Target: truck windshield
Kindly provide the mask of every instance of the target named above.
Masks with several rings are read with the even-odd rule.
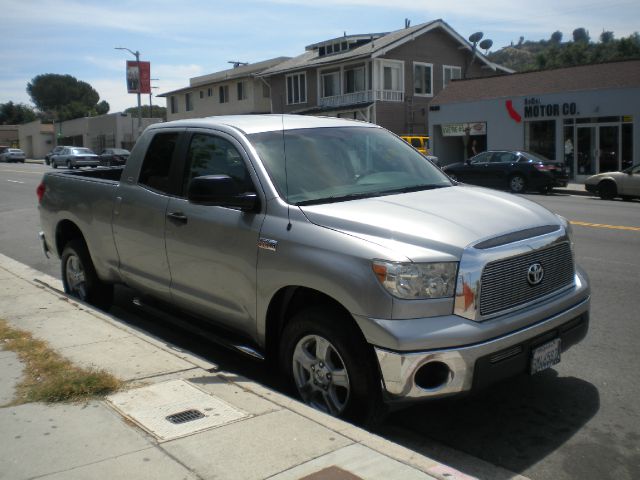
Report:
[[[323,203],[386,195],[403,192],[451,186],[449,179],[423,156],[402,140],[383,129],[367,127],[326,127],[320,128],[290,130],[258,133],[249,136],[279,193],[289,203],[300,205]]]

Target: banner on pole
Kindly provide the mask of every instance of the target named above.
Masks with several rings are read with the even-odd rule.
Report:
[[[128,93],[142,93],[147,94],[151,93],[150,78],[150,62],[146,62],[142,61],[138,62],[134,61],[127,61],[126,66],[126,71],[127,87]]]

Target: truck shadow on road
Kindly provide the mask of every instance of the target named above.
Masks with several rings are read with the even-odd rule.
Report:
[[[521,473],[553,452],[567,441],[597,413],[600,407],[600,396],[597,388],[589,382],[574,377],[560,377],[555,370],[551,369],[532,377],[522,376],[496,385],[482,392],[459,399],[447,399],[429,403],[418,404],[407,409],[392,413],[380,427],[378,433],[407,447],[472,474],[481,473],[470,471],[471,465],[457,465],[454,453],[441,448],[438,443],[515,472]]]

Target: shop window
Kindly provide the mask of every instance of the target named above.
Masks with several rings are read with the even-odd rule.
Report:
[[[565,164],[569,171],[569,177],[574,179],[574,155],[575,151],[574,126],[566,126],[563,128],[564,154],[564,160]]]
[[[621,152],[622,168],[624,169],[630,167],[633,163],[633,124],[629,123],[624,123],[626,124],[622,124],[621,135]]]
[[[556,155],[556,147],[555,120],[547,121],[534,121],[525,123],[525,150],[534,153],[542,155],[549,159],[555,159]]]

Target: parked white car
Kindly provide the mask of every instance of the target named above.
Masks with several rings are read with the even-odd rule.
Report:
[[[620,197],[624,200],[630,200],[634,198],[640,198],[640,164],[629,167],[622,171],[601,173],[587,178],[585,182],[585,189],[590,192],[598,195],[603,199],[612,199],[616,197]]]
[[[4,148],[0,153],[0,162],[19,162],[24,163],[26,158],[25,153],[21,149],[11,148]]]

